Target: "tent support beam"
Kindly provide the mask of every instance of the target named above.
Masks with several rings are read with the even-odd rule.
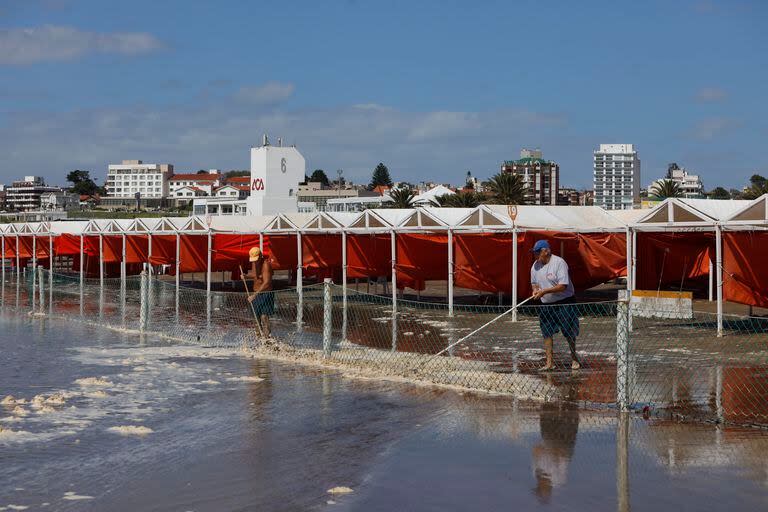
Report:
[[[709,259],[708,270],[708,301],[711,302],[713,301],[714,293],[714,277],[713,273],[714,271],[713,264],[711,259]]]
[[[631,253],[631,271],[632,275],[631,286],[631,290],[635,290],[637,286],[637,274],[636,270],[637,266],[637,230],[632,230]]]
[[[302,331],[303,321],[303,271],[302,240],[302,236],[300,231],[296,231],[297,249],[296,283],[296,290],[298,298],[297,305],[297,315],[296,322],[298,331]]]
[[[391,248],[391,273],[392,313],[392,351],[395,351],[397,346],[397,287],[396,264],[397,259],[396,250],[396,235],[394,230],[392,230],[390,238]]]
[[[448,229],[448,259],[447,266],[448,276],[447,274],[448,282],[447,286],[448,288],[448,307],[449,317],[454,317],[454,277],[453,273],[454,265],[453,232],[453,229]]]
[[[181,269],[180,260],[180,235],[177,231],[176,236],[176,242],[175,265],[176,270],[175,274],[175,303],[176,321],[178,322],[179,318],[180,298],[180,267]]]
[[[342,231],[342,291],[343,295],[342,300],[342,335],[341,337],[342,341],[346,341],[347,337],[348,317],[348,309],[347,278],[348,280],[347,271],[347,235],[346,231]]]
[[[121,284],[123,288],[125,287],[126,277],[127,277],[126,258],[126,236],[124,233],[122,236],[121,263]]]
[[[103,249],[103,235],[99,233],[99,270],[100,288],[104,289],[103,288],[104,282],[104,272]]]
[[[717,336],[722,338],[723,334],[723,272],[722,249],[722,229],[719,223],[716,226],[716,264],[717,284]]]
[[[512,312],[512,322],[518,322],[518,312],[516,307],[518,302],[518,235],[517,228],[514,226],[512,233],[512,282],[511,299],[513,311]]]
[[[206,274],[206,302],[207,324],[210,329],[211,317],[211,287],[212,271],[211,267],[212,253],[212,236],[210,232],[207,235],[207,251]]]
[[[17,233],[16,238],[15,254],[16,256],[16,270],[17,276],[20,272],[20,265],[19,244],[19,237]]]

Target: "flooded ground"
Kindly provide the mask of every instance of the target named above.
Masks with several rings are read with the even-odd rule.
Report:
[[[688,424],[581,409],[569,404],[533,404],[505,398],[345,377],[337,372],[254,359],[237,350],[178,345],[151,338],[144,339],[71,322],[5,311],[0,317],[0,422],[0,510],[216,510],[495,510],[499,509],[646,510],[680,508],[695,510],[756,510],[768,508],[768,431]],[[353,492],[330,494],[328,490],[347,487]]]

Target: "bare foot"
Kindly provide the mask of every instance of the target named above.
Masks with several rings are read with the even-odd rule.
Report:
[[[577,370],[581,368],[581,366],[578,360],[573,360],[572,363],[571,367],[573,370]]]

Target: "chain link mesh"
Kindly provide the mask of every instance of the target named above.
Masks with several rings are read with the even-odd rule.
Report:
[[[330,284],[274,291],[275,310],[270,319],[272,339],[262,337],[242,286],[230,292],[206,290],[154,276],[95,279],[56,273],[28,271],[24,274],[3,274],[2,307],[76,320],[116,329],[148,333],[174,340],[215,346],[240,347],[269,357],[334,366],[361,377],[402,379],[512,395],[516,398],[568,402],[592,409],[620,408],[624,399],[628,408],[665,418],[768,426],[768,319],[752,317],[725,317],[725,335],[718,338],[716,315],[708,313],[680,315],[672,311],[633,312],[629,321],[617,301],[571,304],[579,323],[576,348],[582,369],[571,371],[571,352],[561,332],[554,335],[554,371],[540,372],[545,361],[540,318],[545,313],[539,305],[519,306],[516,320],[506,314],[476,333],[471,333],[508,310],[497,306],[455,306],[452,315],[446,305],[402,300],[357,291]],[[142,287],[146,309],[142,315]],[[39,301],[41,280],[44,300]]]

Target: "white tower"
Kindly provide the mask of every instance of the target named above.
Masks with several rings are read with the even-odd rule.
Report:
[[[299,183],[304,181],[306,169],[305,159],[295,147],[271,146],[265,134],[262,146],[251,148],[251,189],[247,204],[248,215],[271,215],[279,213],[286,213],[297,212],[297,193]]]

